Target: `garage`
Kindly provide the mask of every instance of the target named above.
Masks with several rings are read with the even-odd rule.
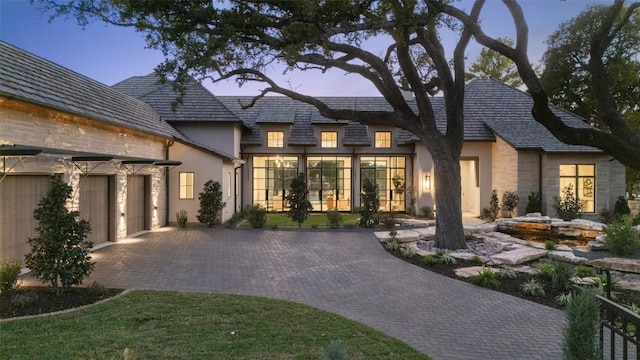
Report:
[[[12,175],[4,178],[0,183],[0,259],[13,258],[23,261],[24,255],[31,250],[27,242],[28,238],[33,238],[37,236],[35,229],[39,224],[32,216],[39,202],[47,193],[50,187],[49,177],[45,175],[24,175],[16,176]]]
[[[127,224],[127,235],[133,234],[150,228],[150,222],[148,217],[149,199],[148,191],[149,187],[149,176],[132,175],[127,177],[127,212],[126,216]]]
[[[114,232],[114,223],[110,214],[113,213],[114,204],[113,177],[104,175],[90,175],[81,179],[80,188],[80,205],[79,203],[80,218],[90,222],[92,231],[87,240],[91,241],[95,245],[112,240]]]

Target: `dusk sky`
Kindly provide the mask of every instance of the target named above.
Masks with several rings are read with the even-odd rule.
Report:
[[[72,19],[56,18],[49,24],[49,14],[43,14],[36,5],[30,5],[28,1],[10,0],[0,0],[0,40],[20,48],[105,84],[112,85],[129,77],[149,74],[163,59],[162,52],[146,49],[143,37],[132,29],[93,23],[83,29]],[[561,23],[575,17],[588,6],[594,4],[608,4],[612,1],[596,0],[522,0],[521,4],[530,29],[529,58],[536,65],[547,47],[543,42]],[[380,94],[370,84],[354,75],[346,75],[340,71],[332,71],[327,74],[312,72],[282,75],[282,69],[274,69],[269,75],[282,84],[288,84],[299,91],[310,95],[321,96],[375,96]],[[482,23],[488,35],[515,38],[515,32],[511,18],[503,4],[496,0],[488,0],[481,16]],[[232,81],[206,86],[216,95],[254,95],[264,86],[257,84],[247,85],[240,88]],[[467,50],[467,66],[477,57],[480,47],[472,40]],[[443,39],[445,45],[454,46],[456,39],[454,34],[446,34]],[[375,48],[377,53],[389,45],[375,41],[365,46]],[[465,0],[456,4],[461,8],[469,10],[473,2]]]

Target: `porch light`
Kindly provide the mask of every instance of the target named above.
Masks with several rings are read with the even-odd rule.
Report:
[[[424,177],[423,186],[423,190],[428,191],[430,191],[431,187],[431,178],[430,174],[425,174]]]

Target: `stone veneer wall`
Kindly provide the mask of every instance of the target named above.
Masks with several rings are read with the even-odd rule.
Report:
[[[502,203],[502,194],[506,191],[518,191],[518,183],[520,179],[520,171],[518,167],[519,159],[519,155],[517,151],[502,139],[496,136],[496,141],[492,149],[492,170],[493,174],[492,181],[492,187],[490,191],[497,190],[498,200]]]
[[[164,159],[165,151],[163,138],[98,122],[90,119],[70,115],[28,104],[0,98],[0,144],[15,144],[85,152],[118,155],[136,158]],[[46,174],[59,173],[63,174],[63,179],[74,188],[74,196],[69,206],[73,209],[77,209],[80,201],[78,187],[83,172],[69,160],[70,156],[40,154],[26,159],[12,169],[12,173]],[[126,222],[119,221],[120,210],[126,212],[126,189],[128,169],[114,161],[110,161],[93,168],[94,164],[90,164],[91,174],[111,175],[116,177],[116,213],[112,214],[117,220],[116,240],[124,239],[127,235]],[[157,228],[166,224],[165,210],[167,205],[164,188],[164,176],[158,171],[146,167],[136,175],[151,175],[153,205],[158,208],[152,213],[151,228]]]

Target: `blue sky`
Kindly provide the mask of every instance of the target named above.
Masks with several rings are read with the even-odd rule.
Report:
[[[83,29],[72,19],[56,18],[49,24],[49,15],[42,13],[37,6],[21,0],[0,0],[0,40],[8,43],[108,85],[112,85],[131,76],[144,75],[153,71],[154,67],[164,60],[160,52],[148,49],[142,36],[131,29],[93,23]],[[597,3],[607,4],[611,1],[597,0],[520,0],[530,29],[529,56],[531,61],[537,64],[546,48],[544,41],[561,23],[576,16],[589,5]],[[316,72],[282,75],[282,69],[273,69],[271,75],[277,81],[307,94],[317,96],[374,96],[379,94],[369,83],[352,75],[346,75],[342,72],[332,71],[326,75]],[[508,13],[500,1],[488,0],[481,17],[485,32],[492,36],[515,37],[514,27]],[[206,86],[216,95],[255,95],[262,86],[257,84],[247,85],[240,88],[232,81]],[[472,41],[467,51],[469,65],[477,56],[481,48]],[[445,34],[443,40],[446,45],[455,43],[455,34]],[[368,45],[383,50],[387,45],[375,41]],[[457,5],[468,10],[473,2],[465,0]]]

